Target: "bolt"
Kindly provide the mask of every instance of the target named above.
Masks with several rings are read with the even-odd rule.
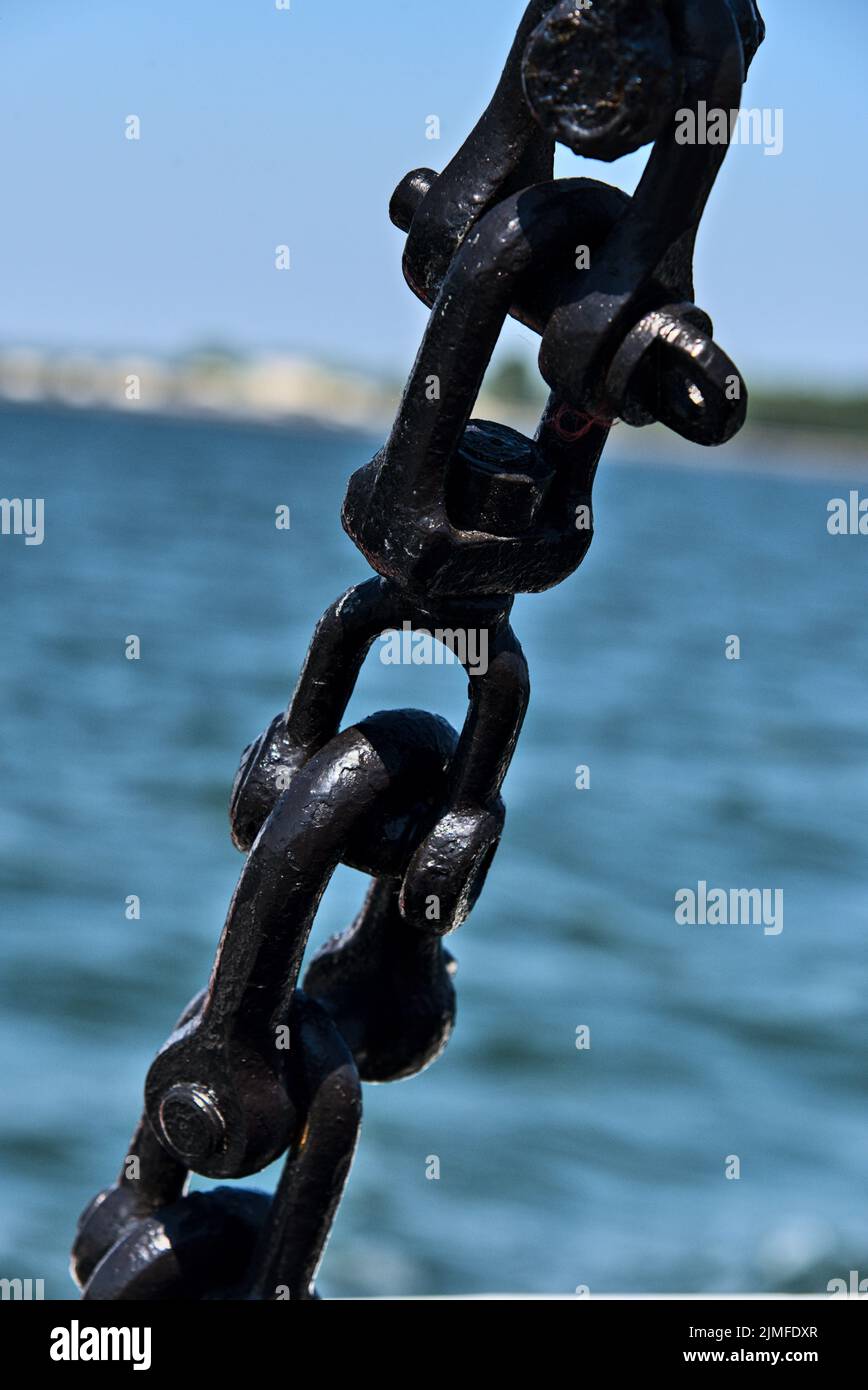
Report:
[[[213,1092],[197,1084],[179,1083],[172,1086],[160,1102],[159,1119],[163,1137],[176,1156],[194,1169],[216,1154],[225,1144],[227,1130],[225,1121]]]

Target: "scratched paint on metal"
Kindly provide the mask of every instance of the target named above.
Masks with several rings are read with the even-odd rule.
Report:
[[[728,145],[677,143],[675,107],[739,108],[742,84],[765,31],[754,0],[673,0],[665,9],[612,0],[577,8],[573,0],[531,0],[487,111],[445,171],[412,170],[391,196],[390,215],[407,235],[403,263],[407,283],[432,312],[391,433],[381,452],[349,479],[342,524],[376,574],[338,599],[319,621],[291,704],[243,754],[229,806],[232,839],[247,857],[226,920],[209,986],[188,1005],[148,1072],[144,1109],[120,1175],[81,1215],[73,1251],[73,1271],[86,1299],[314,1299],[316,1275],[359,1139],[362,1083],[411,1077],[435,1060],[447,1044],[455,1019],[454,963],[442,940],[468,917],[484,883],[505,822],[501,791],[530,697],[528,670],[509,618],[515,594],[549,589],[579,568],[591,542],[593,477],[615,419],[638,427],[656,420],[700,445],[725,444],[744,423],[748,393],[738,370],[713,339],[710,317],[693,302],[692,253],[698,226]],[[365,656],[378,636],[393,629],[436,633],[466,668],[469,709],[460,735],[435,715],[415,710],[384,711],[342,731],[341,722]],[[541,336],[540,370],[551,391],[535,439],[471,415],[493,348],[510,313]],[[320,897],[339,862],[370,874],[370,891],[351,929],[325,944],[298,981]],[[633,197],[593,179],[552,180],[556,140],[582,155],[611,161],[650,143],[647,167]],[[228,1187],[185,1194],[190,1172],[225,1180],[254,1174],[285,1153],[283,1173],[274,1196]]]

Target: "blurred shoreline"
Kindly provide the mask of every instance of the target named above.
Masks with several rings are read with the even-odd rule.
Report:
[[[385,435],[392,425],[403,384],[349,369],[332,367],[287,354],[244,356],[221,349],[197,350],[169,359],[132,352],[112,356],[0,348],[0,407],[142,414],[170,419],[203,419],[279,429],[301,425],[333,431]],[[621,424],[612,429],[606,459],[659,466],[735,469],[816,476],[837,472],[868,477],[868,451],[865,446],[868,407],[859,395],[838,398],[802,392],[752,392],[747,427],[722,451],[694,446],[659,425],[637,431]],[[478,418],[493,418],[533,435],[545,392],[524,362],[508,359],[490,372],[473,414]]]

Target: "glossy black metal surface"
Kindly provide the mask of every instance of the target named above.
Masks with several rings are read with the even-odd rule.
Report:
[[[723,444],[744,423],[747,389],[694,300],[692,262],[696,231],[727,146],[676,142],[675,111],[701,103],[734,111],[764,28],[753,0],[560,0],[529,3],[495,94],[473,132],[441,175],[423,168],[406,175],[391,198],[390,215],[406,233],[405,279],[432,312],[389,439],[377,457],[350,478],[342,523],[377,574],[338,598],[318,623],[291,704],[244,753],[230,799],[231,838],[247,857],[227,917],[208,988],[190,1004],[147,1074],[144,1112],[120,1176],[81,1215],[72,1266],[86,1299],[308,1299],[355,1149],[361,1116],[360,1082],[411,1077],[439,1056],[455,1020],[454,963],[441,938],[465,921],[484,883],[504,825],[501,791],[530,697],[527,666],[509,620],[514,594],[549,589],[580,566],[593,536],[591,498],[595,471],[615,416],[637,427],[657,419],[698,444]],[[468,678],[468,711],[460,736],[436,716],[411,709],[380,713],[343,732],[340,723],[371,644],[391,629],[431,633],[459,657]],[[541,335],[540,369],[552,392],[533,440],[497,422],[470,420],[486,369],[508,314]],[[305,948],[322,893],[341,861],[371,875],[369,894],[354,924],[315,954],[298,989]],[[611,161],[650,143],[647,168],[632,198],[594,179],[552,180],[556,140],[579,154]],[[184,1195],[189,1171],[224,1180],[254,1173],[286,1152],[283,1175],[274,1196],[228,1189]],[[485,662],[467,658],[467,633]],[[575,261],[576,244],[588,247],[588,264]]]

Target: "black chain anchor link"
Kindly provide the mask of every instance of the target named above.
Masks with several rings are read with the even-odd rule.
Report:
[[[443,174],[417,169],[393,194],[390,217],[407,235],[403,267],[410,286],[432,312],[388,442],[349,482],[342,523],[377,575],[344,594],[319,621],[290,707],[244,753],[230,801],[232,840],[247,856],[227,917],[208,989],[191,1001],[147,1075],[144,1110],[119,1178],[82,1213],[73,1252],[73,1271],[87,1300],[314,1299],[316,1273],[354,1154],[361,1116],[361,1081],[388,1081],[417,1074],[445,1048],[455,1018],[454,964],[441,939],[465,921],[482,887],[505,821],[500,792],[521,728],[529,693],[527,666],[509,621],[514,594],[549,589],[578,568],[589,546],[593,476],[614,419],[640,426],[656,419],[700,445],[725,443],[744,422],[748,394],[735,367],[713,340],[710,319],[693,303],[692,258],[697,228],[727,145],[677,143],[674,112],[688,106],[738,110],[745,75],[765,31],[754,0],[560,0],[531,0],[489,108]],[[470,705],[460,736],[433,714],[412,710],[379,713],[341,732],[341,721],[367,652],[380,633],[406,627],[435,634],[466,664]],[[493,350],[509,313],[542,336],[540,369],[551,390],[535,439],[470,416]],[[297,988],[306,944],[322,893],[339,862],[370,874],[372,886],[355,924],[316,954]],[[592,179],[552,180],[555,140],[580,154],[610,161],[653,142],[649,163],[633,197]],[[227,1187],[184,1195],[189,1172],[223,1180],[253,1174],[286,1153],[275,1196]],[[469,663],[459,636],[473,630],[484,640],[485,668]],[[590,268],[576,270],[576,242],[590,248]]]

